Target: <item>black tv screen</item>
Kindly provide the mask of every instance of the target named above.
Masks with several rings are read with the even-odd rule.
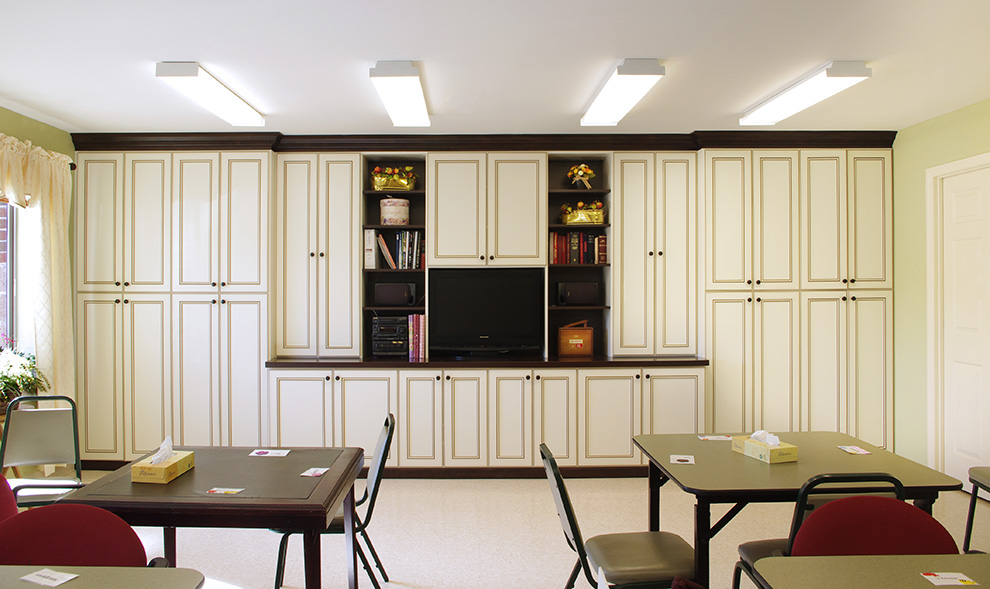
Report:
[[[531,352],[542,350],[544,339],[545,285],[543,268],[445,268],[428,270],[428,336],[430,349],[453,354]]]

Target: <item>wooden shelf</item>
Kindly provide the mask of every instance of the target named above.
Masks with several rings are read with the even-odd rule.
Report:
[[[611,263],[597,264],[590,264],[586,263],[580,264],[552,263],[548,265],[551,269],[562,268],[602,268],[609,267]]]
[[[366,229],[373,229],[378,231],[387,230],[425,230],[425,225],[364,225],[363,228]]]
[[[382,190],[366,189],[363,191],[365,196],[378,196],[383,198],[388,197],[393,198],[414,197],[420,198],[425,197],[426,191],[422,189],[408,190]]]
[[[609,310],[611,306],[605,305],[590,305],[586,306],[580,305],[552,305],[548,306],[548,311],[570,311],[593,310],[598,311],[605,310]]]
[[[407,314],[422,314],[426,311],[424,306],[365,306],[362,311],[369,312],[403,312]]]
[[[566,230],[571,231],[589,229],[604,229],[610,227],[610,223],[596,224],[570,224],[552,223],[548,225],[550,231],[559,230]]]

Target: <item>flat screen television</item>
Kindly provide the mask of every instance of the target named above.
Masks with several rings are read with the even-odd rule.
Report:
[[[443,268],[429,270],[428,283],[428,337],[431,354],[435,351],[440,355],[526,354],[540,353],[544,344],[545,316],[545,293],[544,270],[540,268]]]

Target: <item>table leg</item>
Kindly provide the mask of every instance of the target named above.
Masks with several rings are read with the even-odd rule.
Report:
[[[649,493],[649,524],[648,531],[660,531],[660,499],[661,473],[658,467],[651,462],[649,465],[648,477]]]
[[[353,485],[345,497],[344,504],[345,553],[347,557],[348,589],[356,589],[358,586],[357,575],[357,557],[355,531],[354,511],[355,506]]]
[[[303,535],[304,561],[305,577],[305,589],[320,589],[321,583],[321,536],[318,530],[304,530]]]
[[[163,534],[164,556],[168,561],[170,567],[176,567],[176,527],[163,527]]]
[[[696,505],[695,538],[695,582],[705,587],[709,585],[709,551],[711,515],[711,505],[706,499],[698,498]]]

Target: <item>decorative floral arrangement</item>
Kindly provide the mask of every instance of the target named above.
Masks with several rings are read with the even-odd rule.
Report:
[[[412,166],[375,166],[372,172],[372,185],[375,190],[384,190],[388,189],[401,190],[412,190],[418,177]]]
[[[33,355],[17,350],[14,340],[0,333],[0,405],[5,410],[8,403],[18,396],[27,395],[34,395],[48,390],[51,385],[42,372],[38,369]]]
[[[585,164],[582,163],[571,167],[566,176],[570,178],[573,184],[580,182],[587,188],[591,188],[589,180],[595,177],[595,174],[591,168]]]
[[[568,203],[564,203],[561,207],[561,221],[565,224],[603,224],[605,221],[605,212],[603,203],[599,200],[595,200],[587,203],[579,200],[574,208]]]
[[[599,200],[595,200],[588,203],[579,200],[574,208],[569,203],[565,203],[560,207],[563,214],[571,213],[575,210],[597,210],[603,208],[603,203]]]

